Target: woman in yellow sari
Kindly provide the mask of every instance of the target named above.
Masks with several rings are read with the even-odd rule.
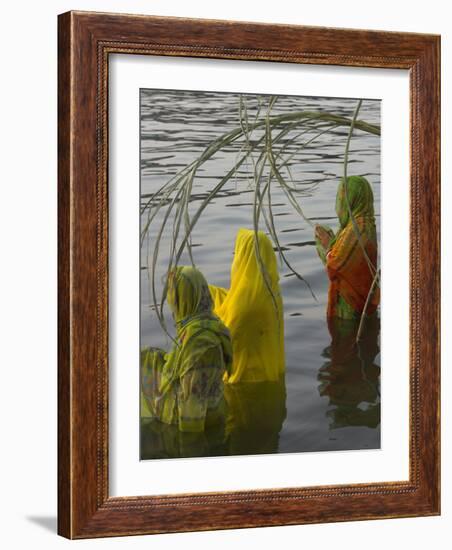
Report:
[[[176,345],[170,353],[154,348],[147,348],[141,352],[141,416],[154,418],[166,424],[176,425],[182,432],[202,432],[209,426],[224,420],[225,410],[223,375],[231,370],[232,350],[229,332],[223,323],[212,312],[213,303],[206,280],[200,271],[193,267],[177,267],[169,275],[167,299],[176,323]]]
[[[377,242],[372,189],[366,178],[359,176],[349,176],[345,186],[343,177],[338,187],[336,202],[336,211],[341,226],[335,236],[331,229],[320,225],[316,226],[316,240],[317,250],[321,259],[325,265],[330,280],[327,318],[359,319],[364,309],[369,293],[371,293],[366,310],[367,315],[373,315],[378,307],[380,294],[378,286],[373,284],[377,266]]]
[[[285,371],[283,310],[276,256],[269,238],[261,230],[256,235],[255,231],[241,228],[238,232],[236,239],[234,257],[231,269],[230,289],[226,289],[209,285],[214,302],[214,311],[229,329],[232,337],[233,355],[232,369],[223,376],[226,383],[274,381],[280,380]]]

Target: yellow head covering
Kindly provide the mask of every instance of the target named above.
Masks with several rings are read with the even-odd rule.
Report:
[[[257,233],[247,229],[240,229],[237,234],[234,257],[231,269],[231,283],[230,290],[209,286],[214,302],[214,311],[228,328],[231,334],[233,346],[233,363],[231,372],[225,374],[224,381],[230,383],[242,382],[278,381],[285,370],[283,308],[280,290],[276,256],[269,238],[261,230]]]

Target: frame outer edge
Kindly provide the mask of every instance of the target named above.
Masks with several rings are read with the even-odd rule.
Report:
[[[419,83],[416,93],[416,103],[418,111],[417,130],[419,138],[417,155],[419,159],[419,172],[417,176],[416,191],[418,195],[419,211],[416,215],[418,223],[413,232],[417,233],[419,262],[418,300],[419,322],[422,337],[417,344],[420,348],[419,369],[420,384],[419,421],[422,438],[417,445],[420,450],[419,462],[420,474],[420,483],[425,506],[431,515],[440,515],[440,142],[440,73],[439,69],[440,55],[440,37],[432,37],[429,45],[425,49],[416,66]]]
[[[72,128],[71,120],[72,112],[71,57],[72,13],[66,13],[58,16],[58,515],[57,533],[67,538],[72,538],[72,479],[71,440],[72,436],[71,423],[71,351],[70,332],[71,316],[70,312],[71,304],[70,250],[71,244],[71,139]]]
[[[119,509],[111,509],[102,490],[102,464],[96,468],[92,458],[108,451],[99,447],[99,407],[104,406],[89,387],[99,370],[95,363],[99,342],[93,342],[94,322],[103,319],[104,306],[93,316],[93,305],[103,287],[95,284],[94,243],[102,242],[99,232],[99,212],[95,213],[92,205],[100,203],[94,189],[94,149],[99,151],[99,124],[94,122],[93,115],[98,97],[94,97],[97,47],[103,40],[118,36],[127,41],[138,34],[145,45],[153,29],[163,38],[164,55],[177,55],[167,41],[164,26],[175,18],[140,18],[139,31],[136,16],[129,16],[127,26],[122,15],[90,14],[83,12],[70,12],[59,16],[58,105],[59,124],[58,139],[59,156],[58,167],[59,215],[58,272],[59,294],[58,332],[59,460],[58,491],[58,533],[68,538],[81,538],[162,532],[222,529],[324,522],[329,503],[316,498],[303,504],[295,496],[291,507],[288,502],[278,504],[270,499],[261,504],[255,499],[246,497],[242,503],[223,504],[233,516],[227,518],[220,508],[207,497],[203,503],[190,502],[186,507],[178,502],[164,506],[156,503],[139,512],[126,498]],[[439,514],[439,219],[435,215],[439,213],[439,37],[430,35],[409,36],[402,32],[402,42],[397,46],[397,34],[353,30],[348,32],[365,39],[366,50],[381,36],[383,49],[371,66],[405,67],[405,63],[417,65],[421,82],[418,100],[421,114],[416,120],[420,127],[420,140],[416,148],[419,164],[418,188],[427,185],[432,196],[426,198],[418,220],[426,222],[429,207],[432,215],[419,245],[422,259],[421,280],[428,288],[421,293],[421,312],[426,309],[423,326],[427,332],[421,345],[423,376],[421,376],[422,402],[432,404],[430,415],[421,415],[420,485],[412,497],[405,491],[376,494],[374,510],[368,513],[360,511],[360,497],[352,497],[346,506],[356,505],[355,514],[332,514],[327,521],[337,521]],[[246,24],[239,22],[241,39],[246,43],[234,52],[226,52],[218,45],[219,39],[214,30],[220,25],[208,20],[190,20],[182,42],[189,45],[183,56],[235,58],[240,48],[254,45],[254,38],[243,38],[248,31]],[[359,57],[340,57],[328,52],[322,63],[359,66]],[[197,27],[212,33],[206,38],[210,53],[205,55]],[[324,45],[317,33],[327,29],[304,28],[313,34],[321,53]],[[252,59],[263,47],[258,45],[254,50],[244,50],[243,58]],[[309,50],[300,62],[307,63],[315,55]],[[303,40],[294,49],[303,52],[307,39],[303,34]],[[388,61],[394,48],[400,51],[400,57]],[[315,515],[305,513],[312,505],[317,506]],[[277,55],[269,49],[271,61]],[[257,28],[250,23],[250,29],[257,33]],[[292,49],[286,58],[295,57]],[[432,146],[424,152],[423,144]],[[193,31],[197,38],[191,42]]]
[[[440,159],[441,155],[440,142],[440,61],[441,37],[434,37],[428,52],[427,79],[429,87],[429,96],[426,101],[425,111],[430,113],[430,119],[426,125],[426,143],[431,145],[429,152],[430,159],[425,167],[427,180],[432,188],[430,208],[435,220],[434,224],[430,223],[431,241],[430,251],[432,255],[431,292],[432,301],[431,320],[431,335],[429,342],[432,348],[432,378],[430,382],[431,399],[434,405],[428,427],[432,437],[431,463],[426,466],[427,475],[430,479],[430,502],[432,513],[436,515],[441,515],[441,425],[440,421],[441,401],[441,368],[440,349],[441,325],[440,321],[441,311],[441,229],[440,222],[441,216]]]
[[[438,80],[436,88],[436,94],[438,105],[438,112],[437,117],[438,123],[436,140],[437,154],[437,174],[439,193],[439,225],[440,227],[438,239],[439,253],[438,266],[438,282],[439,292],[441,292],[441,35],[436,40],[437,59],[435,69],[438,76]],[[438,328],[438,342],[437,346],[438,352],[438,375],[437,418],[436,418],[438,434],[438,443],[437,447],[438,459],[438,470],[437,474],[438,494],[438,504],[437,509],[438,515],[441,515],[441,422],[441,295],[439,301],[437,318]]]
[[[414,385],[419,395],[416,427],[415,425],[417,463],[416,482],[419,486],[423,506],[429,515],[440,515],[440,309],[440,67],[440,36],[432,36],[413,69],[417,83],[412,90],[414,113],[414,143],[416,147],[412,161],[415,168],[411,192],[412,196],[411,215],[417,222],[410,230],[416,246],[413,255],[418,273],[418,279],[414,278],[411,291],[417,295],[415,320],[417,324],[415,330],[419,335],[415,345],[420,349],[411,360],[419,363],[419,378]]]

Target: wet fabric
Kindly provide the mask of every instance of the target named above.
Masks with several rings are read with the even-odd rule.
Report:
[[[228,412],[225,429],[228,445],[228,454],[233,455],[275,453],[279,452],[279,437],[287,413],[286,408],[286,389],[284,377],[278,382],[245,382],[225,385],[225,395],[228,406]]]
[[[339,184],[336,201],[336,211],[340,224],[339,231],[335,235],[330,228],[324,227],[330,237],[329,245],[325,248],[316,236],[316,244],[319,255],[325,265],[330,280],[327,317],[338,317],[348,319],[359,318],[363,311],[375,274],[378,250],[373,203],[373,193],[370,184],[364,177],[358,176],[347,177],[347,186],[343,178]],[[365,313],[370,316],[375,313],[379,303],[380,294],[376,284]]]
[[[238,232],[235,245],[234,258],[232,263],[230,288],[226,289],[209,285],[214,302],[214,311],[230,330],[233,348],[233,362],[231,372],[225,374],[224,380],[228,383],[249,382],[278,381],[285,371],[283,307],[280,289],[276,256],[269,238],[261,230],[256,235],[255,231],[241,228]]]
[[[201,432],[209,425],[224,421],[225,408],[223,380],[224,374],[230,371],[232,359],[232,349],[229,331],[221,321],[212,312],[212,300],[206,280],[200,271],[193,267],[177,267],[171,272],[168,282],[167,298],[176,323],[176,344],[170,354],[155,348],[143,349],[141,356],[141,385],[142,393],[141,416],[154,418],[166,424],[176,424],[181,431],[192,432]]]

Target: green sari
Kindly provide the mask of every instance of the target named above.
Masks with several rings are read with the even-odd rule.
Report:
[[[232,347],[228,329],[212,312],[212,301],[207,283],[201,272],[193,267],[177,267],[171,272],[168,282],[168,303],[172,310],[176,325],[176,345],[170,353],[154,348],[145,348],[141,354],[141,417],[154,418],[166,424],[177,425],[180,431],[189,432],[202,432],[210,425],[224,421],[225,407],[223,384],[223,375],[230,370],[232,362]]]

